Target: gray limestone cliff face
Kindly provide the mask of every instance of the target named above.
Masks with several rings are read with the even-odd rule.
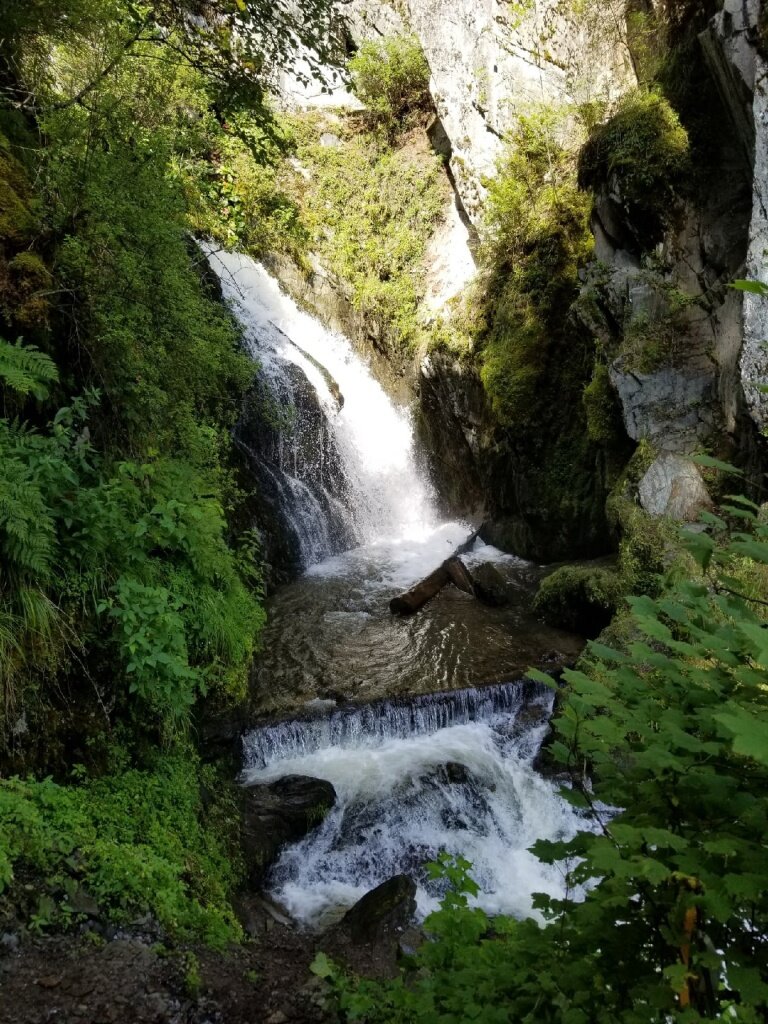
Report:
[[[583,272],[582,294],[572,314],[610,356],[609,379],[620,401],[627,437],[649,443],[658,455],[639,500],[654,514],[670,514],[668,509],[706,505],[706,490],[690,455],[708,447],[756,466],[762,457],[760,430],[768,424],[768,329],[768,298],[734,291],[729,284],[739,276],[768,282],[768,75],[755,38],[760,0],[725,0],[720,11],[700,35],[696,59],[706,71],[708,93],[701,100],[712,129],[709,182],[683,199],[676,225],[651,252],[638,238],[619,191],[608,186],[596,198],[592,222],[597,261]],[[427,57],[437,118],[431,132],[434,147],[445,155],[463,220],[481,230],[487,181],[494,173],[517,117],[541,103],[558,106],[598,99],[614,100],[635,84],[633,63],[620,28],[625,0],[593,5],[598,15],[568,22],[557,0],[536,0],[520,18],[504,0],[400,0],[396,5],[374,0],[353,0],[348,9],[354,43],[408,31],[416,34]],[[421,435],[437,463],[440,487],[450,505],[468,513],[494,501],[488,464],[495,428],[476,369],[435,352],[420,367]],[[342,285],[324,279],[320,268],[307,302],[388,359],[369,325],[355,322],[346,296],[333,296]],[[675,330],[672,351],[650,360],[632,341],[644,327],[670,323]],[[458,278],[449,259],[453,235],[438,236],[432,248],[445,265],[436,277]],[[525,483],[510,464],[516,491],[525,492]],[[439,309],[445,286],[439,279],[434,288]],[[683,310],[674,309],[676,294],[687,296]]]
[[[768,77],[757,44],[758,0],[729,0],[699,37],[700,57],[708,72],[712,106],[708,114],[713,129],[707,182],[682,203],[678,225],[649,256],[638,246],[617,190],[606,187],[596,200],[592,224],[600,270],[587,272],[580,315],[609,351],[619,349],[609,368],[610,379],[620,398],[626,431],[633,440],[647,440],[659,454],[638,494],[642,505],[652,514],[690,519],[692,510],[707,506],[706,491],[697,468],[686,456],[711,447],[753,463],[762,444],[759,433],[768,423],[768,397],[760,386],[768,382],[768,301],[760,295],[740,293],[729,286],[736,277],[768,281],[768,216],[765,191],[768,180]],[[672,335],[665,358],[655,361],[632,344],[633,337],[653,338],[653,330],[669,330]],[[682,294],[688,305],[672,317],[670,306]]]
[[[616,97],[634,81],[630,54],[609,28],[622,14],[624,0],[605,0],[599,16],[565,17],[557,0],[539,0],[520,14],[505,0],[402,0],[396,13],[393,6],[376,0],[353,0],[350,10],[352,31],[357,41],[408,29],[418,36],[431,70],[431,91],[441,126],[450,142],[450,168],[463,209],[476,227],[480,226],[486,189],[483,181],[495,174],[504,140],[517,116],[542,103],[555,105]]]

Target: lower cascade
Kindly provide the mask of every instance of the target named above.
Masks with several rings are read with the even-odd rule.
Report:
[[[481,891],[478,903],[491,913],[531,914],[533,892],[562,893],[563,871],[543,865],[527,850],[538,837],[561,838],[575,833],[579,816],[533,768],[552,708],[552,691],[520,678],[531,663],[560,664],[578,648],[574,638],[542,626],[530,614],[531,597],[541,570],[476,540],[464,557],[468,567],[490,561],[506,583],[505,607],[487,608],[451,587],[414,617],[401,619],[389,615],[389,600],[439,565],[473,532],[468,524],[439,522],[432,506],[430,487],[419,471],[409,413],[392,402],[348,340],[329,331],[295,306],[265,269],[244,256],[209,252],[209,259],[238,318],[259,371],[255,398],[271,410],[255,430],[239,428],[240,443],[252,448],[261,486],[270,494],[298,545],[301,575],[271,598],[263,653],[255,668],[260,713],[296,717],[252,730],[244,739],[244,783],[258,785],[296,774],[328,780],[338,795],[333,811],[304,840],[285,847],[267,877],[266,886],[301,925],[317,930],[330,925],[365,893],[394,875],[406,873],[417,882],[417,912],[423,917],[438,906],[442,885],[429,879],[425,865],[443,851],[468,858]]]
[[[417,882],[417,910],[422,917],[437,908],[442,885],[429,880],[424,865],[443,851],[468,858],[481,891],[476,902],[488,912],[526,916],[532,913],[532,893],[560,894],[563,889],[563,870],[542,864],[527,849],[537,838],[558,839],[572,836],[581,822],[576,811],[558,795],[558,785],[536,773],[533,764],[547,729],[554,694],[548,689],[525,681],[342,710],[315,720],[287,722],[255,730],[245,738],[245,782],[266,783],[287,775],[306,775],[329,780],[337,791],[337,803],[322,824],[302,841],[286,847],[268,877],[268,890],[304,925],[318,929],[328,926],[369,890],[394,875],[406,872]]]

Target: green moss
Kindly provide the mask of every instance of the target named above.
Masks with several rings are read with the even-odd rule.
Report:
[[[686,344],[690,329],[689,312],[696,302],[695,298],[678,288],[666,274],[671,273],[665,268],[654,270],[646,268],[641,279],[647,285],[651,298],[648,309],[638,312],[629,309],[619,349],[624,361],[624,368],[630,371],[645,374],[653,373],[665,366],[675,366],[685,356]]]
[[[52,276],[42,259],[35,252],[23,251],[12,258],[8,265],[12,290],[12,309],[14,321],[23,329],[43,326],[47,324],[50,305],[47,296],[51,289]]]
[[[541,404],[548,405],[548,358],[574,328],[568,322],[568,310],[578,291],[578,269],[591,255],[592,241],[588,226],[589,202],[576,187],[573,157],[557,143],[557,116],[545,109],[522,118],[497,176],[489,185],[487,238],[481,256],[487,282],[484,300],[488,330],[482,341],[481,377],[497,419],[505,426],[512,427],[537,420]]]
[[[676,527],[668,521],[650,517],[638,504],[634,495],[640,480],[655,459],[656,454],[651,445],[644,441],[639,445],[612,491],[606,503],[608,521],[619,541],[618,570],[621,576],[625,594],[657,594],[669,564],[670,546],[676,543]]]
[[[0,132],[0,238],[10,242],[19,243],[25,240],[35,228],[37,221],[34,197],[26,169],[13,154],[11,146],[7,138]]]
[[[625,592],[621,576],[610,567],[562,566],[543,580],[534,602],[534,609],[550,624],[573,630],[589,637],[595,637],[611,620],[620,605]]]
[[[615,390],[611,385],[608,367],[603,363],[596,363],[591,380],[584,390],[582,399],[586,414],[588,435],[592,441],[608,446],[613,446],[618,441],[623,442],[625,435],[619,401]]]
[[[379,136],[355,129],[354,120],[327,121],[323,116],[308,115],[293,122],[297,157],[309,173],[309,181],[298,173],[294,183],[313,252],[319,255],[324,265],[347,287],[353,304],[380,345],[395,354],[413,351],[427,336],[419,316],[419,304],[425,290],[424,258],[430,238],[447,204],[447,186],[440,172],[440,163],[421,134],[401,146],[393,146]],[[319,140],[326,130],[336,133],[340,143],[324,147]]]
[[[670,104],[661,94],[636,90],[623,98],[615,114],[604,124],[595,129],[581,153],[579,163],[579,182],[582,187],[597,191],[605,187],[618,192],[637,236],[646,249],[650,249],[659,239],[664,228],[672,223],[691,170],[688,135]]]

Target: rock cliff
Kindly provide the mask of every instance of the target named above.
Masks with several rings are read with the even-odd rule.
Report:
[[[637,444],[644,443],[652,456],[642,487],[633,482],[629,496],[650,514],[692,519],[709,501],[706,484],[691,456],[706,450],[758,474],[764,458],[761,431],[768,419],[767,301],[729,286],[737,278],[767,280],[768,77],[760,47],[759,0],[669,5],[662,0],[624,0],[576,5],[560,0],[452,0],[448,5],[431,0],[352,0],[349,21],[350,45],[407,32],[417,37],[429,64],[434,119],[428,131],[433,148],[443,156],[454,198],[425,255],[428,284],[421,312],[424,323],[453,316],[455,295],[465,292],[474,267],[472,252],[487,232],[488,189],[523,117],[544,107],[559,112],[557,143],[580,156],[580,184],[594,195],[590,225],[594,246],[593,259],[581,265],[578,282],[541,352],[539,367],[538,422],[514,426],[501,420],[487,389],[483,332],[466,352],[439,345],[419,354],[415,371],[404,358],[397,371],[419,394],[419,426],[445,508],[487,518],[486,538],[542,560],[600,554],[617,542],[604,511],[610,490],[627,486],[622,469]],[[663,94],[687,147],[686,166],[667,179],[645,174],[645,195],[638,196],[609,151],[603,170],[585,167],[594,136],[617,125],[623,96]],[[309,284],[284,267],[281,276],[310,306],[379,351],[383,369],[393,361],[353,309],[343,286],[317,266]],[[495,304],[486,257],[471,302],[484,295],[486,321]],[[589,402],[596,402],[603,426],[590,424]]]

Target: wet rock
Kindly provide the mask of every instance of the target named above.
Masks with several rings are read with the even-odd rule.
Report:
[[[416,909],[416,885],[408,875],[397,875],[381,884],[361,898],[345,915],[340,926],[348,931],[353,941],[363,943],[377,941],[394,932],[400,932],[410,924]]]
[[[470,773],[466,766],[457,762],[447,762],[440,770],[450,784],[463,784],[469,781]]]
[[[463,785],[468,783],[471,778],[471,774],[468,768],[464,765],[458,762],[449,762],[438,766],[423,777],[424,783],[434,782],[440,785]]]
[[[272,784],[247,787],[243,791],[242,843],[252,881],[259,881],[265,870],[274,860],[283,844],[301,839],[313,828],[320,824],[337,800],[333,785],[325,780],[301,776],[287,776]]]
[[[291,928],[293,923],[285,910],[280,905],[260,894],[246,893],[236,898],[233,902],[233,909],[245,933],[251,938],[256,939],[266,933],[271,932],[276,924],[286,928]]]
[[[667,516],[685,522],[693,522],[697,520],[701,511],[710,507],[712,502],[699,470],[692,461],[670,453],[662,453],[651,465],[639,483],[640,503],[650,515],[656,517]]]
[[[507,581],[503,575],[493,563],[487,562],[482,564],[472,571],[472,576],[476,597],[485,604],[494,607],[499,607],[507,605],[510,599]]]

